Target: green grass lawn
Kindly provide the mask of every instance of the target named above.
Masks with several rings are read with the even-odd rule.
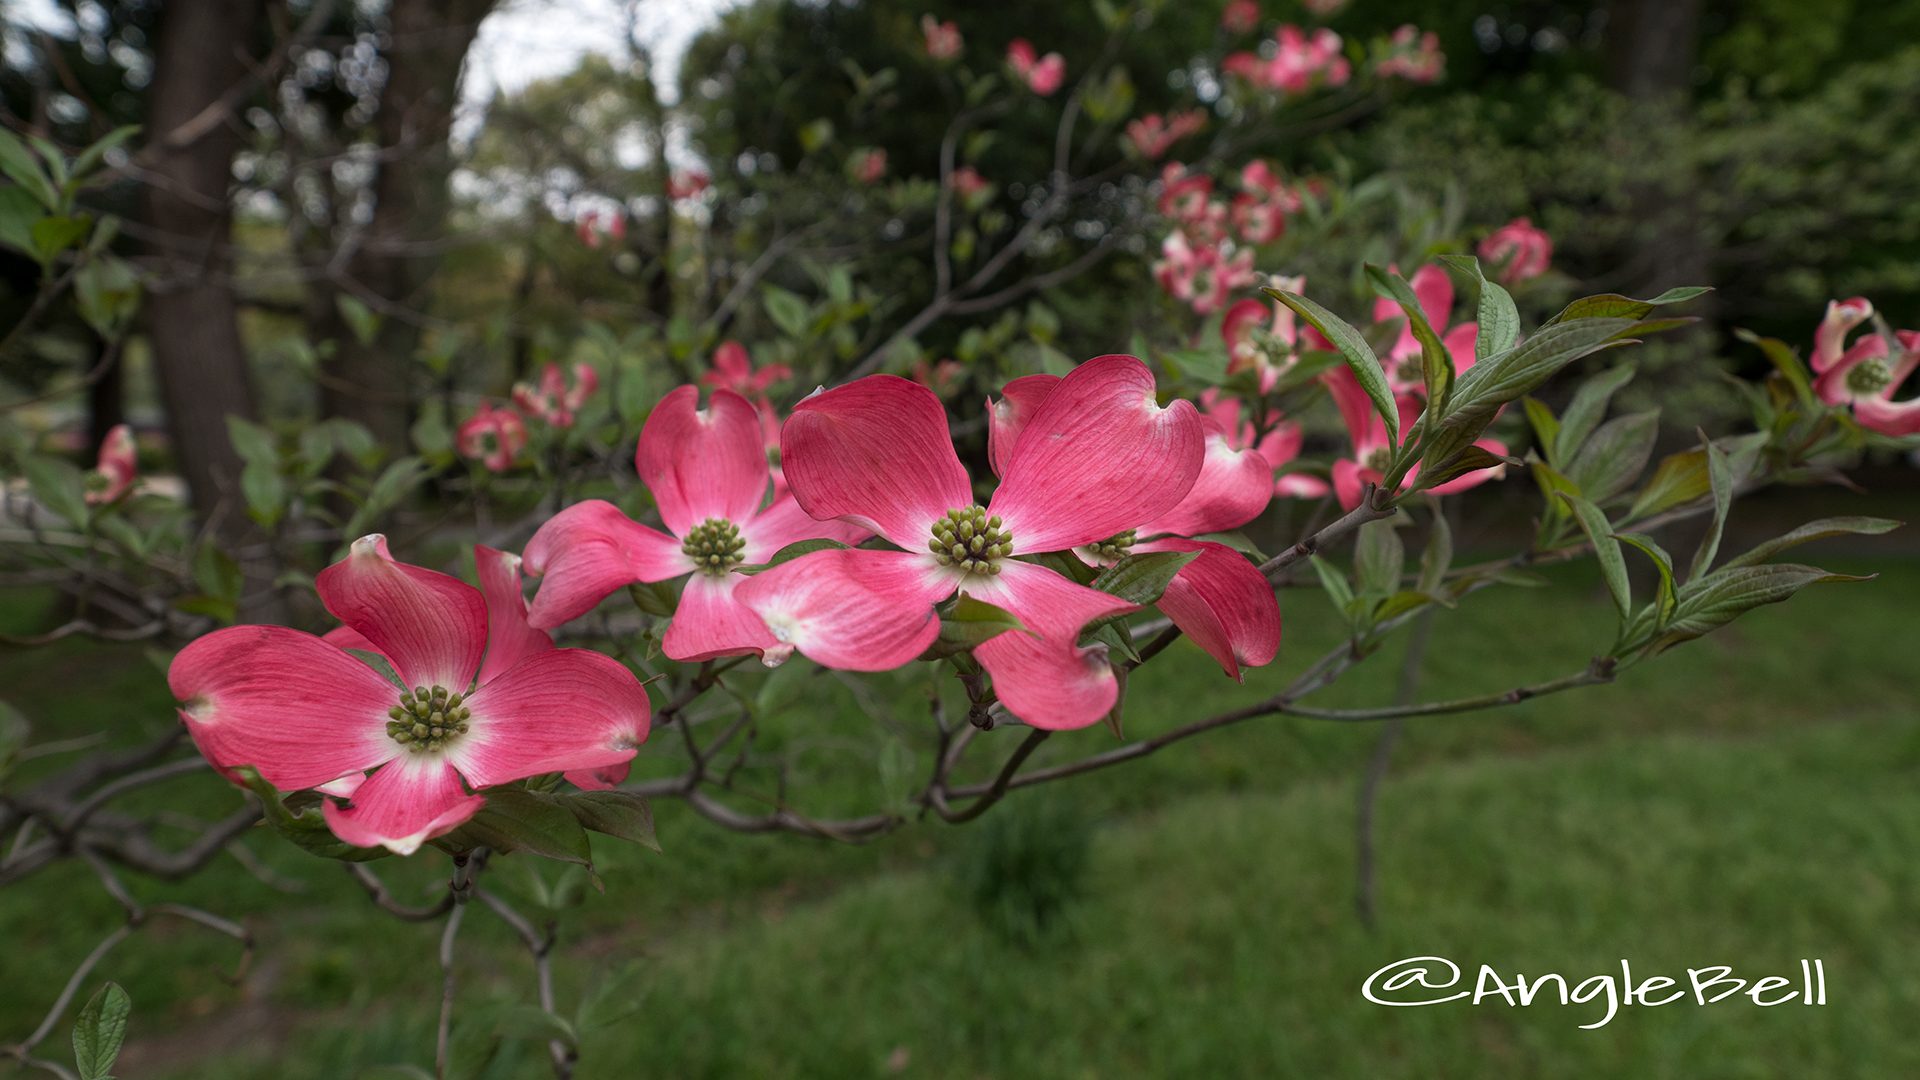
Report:
[[[1293,719],[1260,721],[1012,799],[971,827],[920,824],[866,848],[720,832],[672,804],[659,807],[663,856],[601,845],[607,890],[568,915],[559,977],[564,1010],[598,996],[580,1075],[1054,1075],[1629,1076],[1920,1075],[1920,1043],[1908,1032],[1920,986],[1900,965],[1920,947],[1920,875],[1910,856],[1920,838],[1920,738],[1910,671],[1920,560],[1827,560],[1837,569],[1883,571],[1874,584],[1820,588],[1631,671],[1621,682],[1492,713],[1416,721],[1408,727],[1380,808],[1380,926],[1367,932],[1352,917],[1353,785],[1376,729]],[[254,971],[231,987],[232,943],[164,924],[134,939],[100,969],[127,986],[136,1004],[122,1076],[348,1078],[380,1063],[428,1061],[438,1000],[437,925],[404,925],[377,913],[339,870],[260,836],[248,844],[296,893],[267,886],[231,861],[178,886],[138,882],[139,891],[245,916],[262,943]],[[1391,959],[1431,953],[1527,974],[1614,972],[1623,956],[1646,975],[1712,964],[1792,975],[1801,956],[1826,959],[1831,1006],[1626,1008],[1607,1028],[1582,1032],[1597,1006],[1378,1008],[1359,998],[1361,981]],[[1421,696],[1441,699],[1567,674],[1607,643],[1606,602],[1591,567],[1564,567],[1545,589],[1479,593],[1439,622]],[[803,809],[823,815],[872,809],[881,793],[875,735],[926,743],[925,676],[904,676],[864,701],[831,679],[789,675],[769,693],[800,701],[763,725],[761,748],[797,757],[791,789]],[[0,897],[1,966],[0,1040],[31,1027],[69,968],[118,917],[82,868],[65,867]],[[0,658],[7,696],[45,724],[42,737],[167,724],[165,685],[143,656],[76,648]],[[991,838],[1023,823],[1087,836],[1084,894],[1034,940],[997,934],[966,886]],[[1269,694],[1335,641],[1317,593],[1289,592],[1283,662],[1236,687],[1184,645],[1132,682],[1127,726],[1131,738]],[[530,965],[491,916],[475,910],[467,925],[461,1017],[484,1023],[497,1003],[532,1000]],[[1394,643],[1324,697],[1327,704],[1379,704],[1391,697],[1401,645]],[[154,804],[212,816],[233,805],[221,784],[192,778],[149,794]],[[379,865],[399,890],[424,898],[446,870],[431,857]],[[489,1076],[540,1076],[539,1048],[510,1041]],[[488,871],[495,887],[525,897],[530,873],[558,874],[508,857]],[[1050,741],[1042,763],[1111,745],[1097,728]],[[677,739],[649,745],[643,771],[673,768]],[[1021,738],[1015,729],[978,740],[989,764]],[[745,781],[770,792],[768,768]]]

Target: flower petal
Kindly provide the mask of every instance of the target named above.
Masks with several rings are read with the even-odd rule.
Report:
[[[237,626],[212,632],[188,644],[169,665],[168,682],[191,734],[211,762],[223,768],[249,764],[279,790],[292,791],[312,787],[379,764],[401,751],[384,733],[388,710],[399,702],[399,689],[348,653],[304,632],[277,626]]]
[[[1452,360],[1456,376],[1470,369],[1476,361],[1478,326],[1477,321],[1468,321],[1454,326],[1445,333],[1442,339],[1442,343]]]
[[[524,550],[524,569],[543,579],[528,616],[530,626],[547,630],[582,615],[614,591],[630,583],[662,581],[691,572],[694,563],[681,551],[681,541],[633,521],[609,502],[590,499],[567,508],[540,526]]]
[[[1157,404],[1153,377],[1142,362],[1130,356],[1110,355],[1086,361],[1065,377],[1028,420],[1007,464],[1004,481],[993,497],[991,511],[1004,519],[1017,553],[1060,551],[1104,539],[1158,517],[1178,504],[1198,478],[1205,453],[1203,432],[1193,403],[1179,400],[1164,408]]]
[[[1225,432],[1215,422],[1202,418],[1208,429],[1204,465],[1189,494],[1173,509],[1139,528],[1140,536],[1164,535],[1191,536],[1237,528],[1258,517],[1274,495],[1273,468],[1266,456],[1257,449],[1234,450],[1229,444]]]
[[[349,556],[319,572],[316,588],[327,610],[370,640],[390,660],[397,674],[410,686],[443,686],[452,691],[464,691],[472,682],[487,646],[487,604],[478,590],[454,577],[391,559],[383,535],[375,534],[354,541]]]
[[[744,398],[730,390],[714,389],[707,409],[699,409],[699,390],[692,386],[681,386],[662,397],[643,428],[635,458],[637,471],[653,495],[668,530],[680,536],[707,518],[720,518],[739,523],[751,516],[766,496],[769,474],[757,410]]]
[[[929,554],[862,549],[814,552],[747,578],[735,587],[734,598],[759,615],[779,645],[765,654],[771,663],[795,649],[823,666],[844,670],[875,671],[896,668],[920,656],[938,635],[940,625],[932,606],[952,594],[959,574],[937,565]]]
[[[1854,416],[1863,427],[1883,435],[1899,437],[1920,433],[1920,398],[1898,403],[1878,398],[1863,398],[1854,402]]]
[[[563,777],[567,782],[584,791],[610,790],[617,787],[625,781],[631,771],[631,762],[611,766],[582,770],[570,770],[563,772]]]
[[[987,410],[990,464],[996,476],[1004,476],[1021,432],[1039,406],[1060,382],[1062,377],[1045,374],[1037,374],[1017,378],[1004,385],[1000,401],[987,400]]]
[[[485,802],[483,797],[466,793],[454,768],[444,756],[432,753],[405,754],[383,766],[353,791],[351,807],[342,809],[331,800],[323,800],[323,813],[328,826],[340,840],[362,847],[385,847],[399,855],[412,854],[424,841],[447,833],[472,817]]]
[[[1243,682],[1242,666],[1257,667],[1273,662],[1281,639],[1281,617],[1273,587],[1244,555],[1222,544],[1169,539],[1135,546],[1138,551],[1198,551],[1201,555],[1180,570],[1156,605],[1189,637],[1217,661],[1228,676]]]
[[[535,655],[480,689],[466,702],[472,713],[469,733],[450,746],[447,755],[475,788],[489,787],[548,772],[597,769],[627,763],[649,732],[650,704],[645,689],[625,666],[601,653],[583,649],[558,649]]]
[[[688,578],[662,643],[662,651],[671,659],[686,662],[740,654],[762,655],[778,645],[758,615],[741,604],[734,595],[737,583],[748,579],[739,575],[717,577],[704,573],[697,573]]]
[[[812,539],[828,539],[850,545],[859,543],[870,535],[869,531],[857,525],[833,519],[822,521],[812,517],[789,495],[783,495],[742,526],[742,535],[746,545],[742,557],[746,563],[763,563],[783,548],[798,541]]]
[[[489,627],[488,650],[478,676],[478,682],[483,685],[528,657],[554,648],[551,636],[528,623],[528,607],[521,584],[521,557],[476,544],[475,556],[478,579],[487,607]]]
[[[931,389],[892,375],[874,375],[811,396],[796,405],[782,431],[782,461],[786,482],[801,506],[816,519],[838,518],[863,525],[903,548],[915,551],[927,545],[933,520],[952,508],[972,505],[971,483],[952,446],[945,410]]]
[[[1027,631],[1004,633],[975,647],[974,654],[992,676],[997,697],[1010,711],[1032,726],[1051,729],[1072,729],[1096,723],[1110,711],[1118,695],[1118,684],[1107,662],[1105,645],[1082,647],[1075,642],[1088,622],[1138,609],[1113,595],[1079,585],[1052,571],[1024,562],[1002,561],[1000,575],[985,579],[974,577],[962,586],[971,595],[1009,610],[1024,623]]]
[[[1349,459],[1339,459],[1332,464],[1331,471],[1333,489],[1343,510],[1350,511],[1358,507],[1364,495],[1366,483],[1377,482],[1382,478],[1378,473],[1364,468],[1358,463]]]

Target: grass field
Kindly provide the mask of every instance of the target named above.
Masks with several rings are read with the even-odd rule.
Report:
[[[1014,796],[974,826],[919,825],[864,848],[720,832],[672,804],[658,808],[664,855],[605,847],[606,891],[567,916],[559,977],[564,1012],[585,1002],[582,1076],[1134,1075],[1867,1077],[1920,1075],[1920,984],[1903,965],[1920,951],[1920,714],[1910,673],[1920,560],[1825,558],[1837,569],[1882,571],[1874,584],[1816,589],[1633,671],[1619,683],[1484,714],[1414,721],[1401,741],[1379,813],[1379,926],[1369,932],[1352,915],[1354,782],[1376,730],[1304,720],[1258,721],[1115,769]],[[427,1063],[438,1004],[437,925],[404,925],[378,913],[336,868],[257,836],[248,844],[275,873],[276,889],[230,861],[178,886],[138,882],[142,896],[179,898],[245,917],[261,939],[253,971],[231,987],[232,943],[163,924],[132,940],[100,969],[135,998],[123,1077],[353,1077],[381,1063]],[[1384,1009],[1359,997],[1366,975],[1392,960],[1425,953],[1514,973],[1608,974],[1626,957],[1644,975],[1729,963],[1746,975],[1797,974],[1800,957],[1825,959],[1831,1005],[1629,1008],[1597,1031],[1598,1004]],[[1577,670],[1606,637],[1606,603],[1588,566],[1555,571],[1550,588],[1481,593],[1439,622],[1421,696],[1439,698],[1501,689]],[[926,737],[921,685],[905,679],[877,704],[824,679],[774,687],[804,696],[765,740],[804,757],[792,787],[820,814],[870,809],[881,790],[870,752],[876,727],[915,744]],[[0,897],[0,1040],[31,1026],[73,963],[118,919],[83,868],[64,867]],[[144,656],[73,648],[0,659],[7,696],[57,734],[158,729],[168,722],[164,684]],[[1236,687],[1184,646],[1130,687],[1129,738],[1267,694],[1334,642],[1318,594],[1288,593],[1284,661]],[[994,843],[1050,831],[1087,860],[1080,892],[1045,932],[1021,938],[995,931],[969,886]],[[503,1022],[494,1005],[531,1000],[530,964],[498,923],[478,910],[466,925],[460,1021],[473,1028]],[[1324,696],[1327,704],[1379,704],[1391,696],[1401,645],[1393,644]],[[232,793],[202,777],[153,792],[155,803],[209,816],[232,806]],[[487,1076],[541,1076],[543,1049],[511,1038]],[[380,866],[406,896],[427,897],[445,865]],[[524,898],[534,869],[508,857],[487,872],[493,885]],[[1109,744],[1098,728],[1049,742],[1043,762]],[[993,760],[1021,736],[1002,730],[980,740]],[[670,769],[674,742],[663,738],[644,753]]]

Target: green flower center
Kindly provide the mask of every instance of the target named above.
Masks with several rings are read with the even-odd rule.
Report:
[[[1386,447],[1378,447],[1365,457],[1362,463],[1366,468],[1376,472],[1384,473],[1391,462],[1391,450]]]
[[[399,704],[389,710],[388,736],[414,753],[441,750],[468,732],[472,712],[463,705],[464,695],[450,692],[440,685],[429,688],[423,686],[402,693]]]
[[[1011,555],[1013,550],[1011,534],[1003,528],[1000,516],[989,516],[985,507],[974,505],[969,507],[952,509],[933,523],[929,547],[940,565],[957,567],[968,573],[995,575],[1001,572],[997,561]]]
[[[737,526],[725,519],[709,518],[690,530],[684,538],[682,550],[701,572],[717,577],[724,576],[735,566],[742,562],[746,543]]]
[[[1126,557],[1136,539],[1136,530],[1128,530],[1089,546],[1090,551],[1100,562],[1114,562]]]
[[[1886,362],[1879,358],[1872,358],[1859,363],[1847,373],[1846,382],[1847,388],[1855,394],[1873,394],[1885,388],[1891,382],[1891,372]]]

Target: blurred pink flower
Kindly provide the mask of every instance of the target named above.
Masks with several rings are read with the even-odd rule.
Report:
[[[1259,5],[1253,0],[1231,0],[1222,11],[1221,26],[1230,33],[1243,34],[1251,32],[1257,27],[1260,17]]]
[[[1499,277],[1502,282],[1512,284],[1541,276],[1549,268],[1553,247],[1552,239],[1545,231],[1535,227],[1527,217],[1519,217],[1493,231],[1479,246],[1478,253],[1482,260],[1499,268]]]
[[[515,405],[528,419],[536,419],[556,428],[569,428],[574,424],[577,414],[598,387],[598,377],[591,365],[581,362],[573,365],[571,383],[556,362],[544,366],[538,387],[525,382],[514,384],[511,395]]]
[[[131,427],[123,423],[111,428],[99,447],[96,468],[89,474],[84,498],[87,503],[95,505],[109,504],[125,496],[135,483],[137,476],[137,450]]]
[[[1450,324],[1454,299],[1453,285],[1446,272],[1437,266],[1427,265],[1416,272],[1409,282],[1422,313],[1452,359],[1456,375],[1470,369],[1476,361],[1477,321]],[[1393,392],[1425,395],[1425,378],[1421,347],[1404,312],[1396,302],[1385,298],[1375,300],[1372,319],[1380,325],[1399,323],[1399,332],[1387,355],[1386,373]]]
[[[1254,86],[1287,94],[1300,94],[1319,86],[1339,87],[1346,84],[1351,76],[1351,65],[1342,53],[1342,40],[1338,34],[1323,27],[1308,35],[1294,24],[1280,26],[1276,34],[1276,47],[1271,57],[1263,59],[1253,53],[1243,52],[1230,55],[1222,63],[1223,72],[1244,79]]]
[[[888,168],[888,158],[885,149],[870,148],[855,152],[849,162],[849,169],[854,178],[860,183],[870,185],[877,183],[886,176]]]
[[[1175,230],[1163,240],[1161,258],[1152,265],[1156,281],[1173,297],[1189,304],[1197,314],[1206,315],[1225,307],[1233,291],[1253,284],[1257,277],[1253,268],[1253,252],[1249,249],[1234,250],[1231,242],[1223,239],[1214,243],[1194,244],[1181,230]]]
[[[483,402],[477,411],[458,428],[455,445],[462,457],[479,462],[492,472],[503,472],[513,467],[528,438],[525,422],[519,414],[511,410],[494,408],[491,404]]]
[[[1065,78],[1065,60],[1058,52],[1051,52],[1037,59],[1034,47],[1025,38],[1016,38],[1008,45],[1007,64],[1038,96],[1047,97],[1058,91]]]
[[[624,213],[610,210],[593,210],[580,217],[576,223],[576,234],[581,243],[590,248],[598,248],[609,240],[615,243],[622,241],[626,234],[626,223]]]
[[[1129,146],[1136,155],[1145,160],[1152,161],[1163,157],[1180,140],[1204,129],[1206,121],[1205,114],[1196,109],[1166,115],[1150,114],[1128,122],[1125,131]]]
[[[1846,336],[1873,316],[1873,306],[1864,298],[1857,297],[1843,301],[1831,301],[1818,331],[1812,361],[1816,393],[1826,404],[1850,407],[1856,420],[1866,429],[1892,437],[1920,434],[1920,397],[1898,403],[1892,398],[1920,365],[1920,330],[1895,330],[1891,347],[1885,335],[1871,330],[1847,348]]]
[[[1431,31],[1423,33],[1410,23],[1396,29],[1389,39],[1389,53],[1376,64],[1376,73],[1383,78],[1401,78],[1420,84],[1430,84],[1438,81],[1444,73],[1445,58],[1440,49],[1437,35]]]
[[[970,207],[975,206],[992,189],[992,183],[971,166],[963,165],[954,169],[949,178],[949,184],[962,201]]]
[[[937,20],[930,14],[923,14],[920,23],[928,56],[937,61],[945,61],[957,57],[963,49],[963,38],[955,22]]]
[[[698,196],[710,186],[711,177],[702,170],[675,170],[668,179],[667,191],[669,198],[676,201],[690,199]]]

